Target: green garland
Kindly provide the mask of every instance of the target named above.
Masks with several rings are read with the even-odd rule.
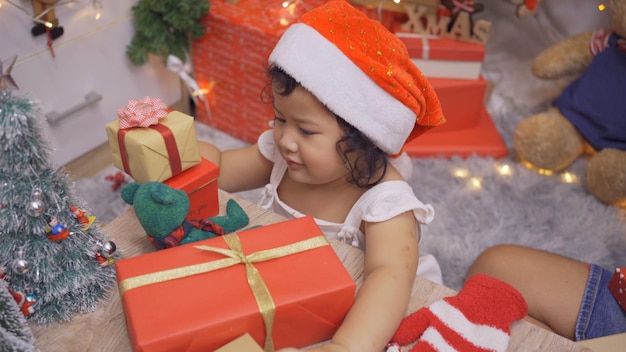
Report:
[[[191,40],[201,38],[205,32],[204,27],[199,20],[208,12],[210,7],[209,0],[140,0],[132,9],[136,33],[127,47],[126,54],[134,65],[143,65],[147,61],[149,52],[165,58],[171,54],[185,61],[187,55],[190,51]]]

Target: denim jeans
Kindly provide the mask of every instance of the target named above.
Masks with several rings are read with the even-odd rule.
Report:
[[[621,308],[608,288],[613,272],[592,263],[586,288],[581,305],[576,326],[575,337],[577,341],[595,338],[620,333],[626,332],[626,312]]]

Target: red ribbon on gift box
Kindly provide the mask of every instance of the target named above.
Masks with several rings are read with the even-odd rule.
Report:
[[[127,106],[123,108],[119,108],[117,112],[119,119],[118,141],[122,163],[124,170],[127,174],[132,175],[130,171],[130,164],[127,151],[125,145],[125,135],[134,128],[150,128],[160,133],[163,137],[170,162],[172,176],[182,172],[182,163],[173,132],[166,126],[158,122],[173,110],[169,108],[157,98],[154,99],[147,96],[140,100],[130,100]]]
[[[620,268],[616,268],[614,273],[609,284],[609,289],[617,301],[620,306],[626,311],[626,282],[625,277],[626,271],[626,267],[622,267]]]

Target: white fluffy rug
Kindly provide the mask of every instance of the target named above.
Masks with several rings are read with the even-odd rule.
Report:
[[[414,159],[414,179],[410,181],[418,197],[434,206],[436,213],[435,221],[428,228],[422,249],[436,255],[442,267],[444,283],[458,290],[462,285],[467,268],[482,250],[497,243],[518,243],[555,252],[586,261],[595,262],[610,268],[625,264],[626,250],[626,211],[601,204],[586,192],[583,186],[586,160],[579,160],[568,171],[578,176],[578,183],[562,183],[560,176],[543,176],[519,166],[511,156],[500,160],[476,157],[444,159],[436,158]],[[485,1],[487,8],[480,16],[492,22],[482,74],[492,85],[487,107],[500,133],[510,149],[512,131],[520,119],[547,108],[551,99],[560,92],[566,81],[543,82],[532,77],[529,69],[533,57],[545,47],[559,39],[606,23],[606,16],[596,11],[595,6],[600,1],[584,0],[543,0],[535,17],[520,20],[514,16],[515,7],[508,1]],[[103,223],[109,221],[127,207],[119,197],[119,193],[110,191],[110,184],[103,177],[118,170],[112,168],[93,178],[76,182],[76,191]],[[199,139],[211,141],[225,149],[246,145],[241,142],[203,125],[198,125]],[[258,199],[258,191],[241,194],[246,198],[254,201]],[[499,171],[502,165],[508,165],[512,174],[503,176]],[[481,181],[482,188],[478,189],[471,185],[471,178]],[[466,170],[468,174],[464,179],[455,175],[458,170]]]

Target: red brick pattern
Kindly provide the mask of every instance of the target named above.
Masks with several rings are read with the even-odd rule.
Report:
[[[201,88],[210,88],[208,97],[211,114],[207,113],[204,104],[198,104],[196,116],[197,120],[230,134],[235,137],[251,143],[255,142],[259,134],[268,128],[268,122],[273,119],[273,110],[271,105],[261,101],[261,92],[269,82],[265,73],[268,57],[275,44],[287,27],[281,24],[282,18],[291,23],[306,11],[304,4],[297,5],[293,14],[281,6],[283,0],[242,0],[237,4],[233,5],[220,0],[213,0],[209,14],[203,20],[206,31],[205,37],[193,42],[192,48],[195,77]],[[323,0],[306,0],[306,6],[313,7],[323,3]]]

